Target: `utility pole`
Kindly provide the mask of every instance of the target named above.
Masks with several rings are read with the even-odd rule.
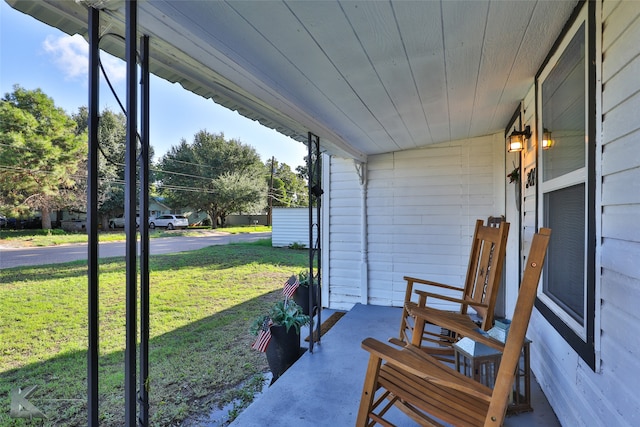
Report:
[[[271,162],[271,171],[269,189],[268,198],[269,202],[268,221],[268,226],[272,226],[272,216],[273,188],[274,166],[275,159],[273,155],[272,157]]]

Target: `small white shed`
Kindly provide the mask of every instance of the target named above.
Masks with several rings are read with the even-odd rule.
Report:
[[[272,211],[272,247],[286,247],[295,244],[302,245],[307,248],[309,247],[309,207],[293,208],[274,207]],[[314,224],[316,222],[316,214],[314,208],[313,217]],[[317,237],[314,230],[314,240]]]

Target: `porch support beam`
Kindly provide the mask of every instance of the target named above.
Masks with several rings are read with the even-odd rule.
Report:
[[[367,192],[368,190],[367,163],[354,160],[354,164],[359,177],[361,189],[361,283],[361,303],[366,305],[368,302],[368,241],[367,227],[368,229],[367,216]]]
[[[309,331],[310,329],[309,350],[312,354],[315,338],[314,327],[314,307],[317,307],[317,315],[318,343],[320,343],[320,333],[322,302],[321,299],[321,244],[321,196],[323,192],[321,178],[321,167],[320,138],[310,132],[308,134],[308,155],[307,159],[308,173],[309,205],[309,282],[310,290],[309,294],[310,320]],[[314,209],[315,211],[315,222],[314,219]]]
[[[139,425],[145,427],[149,425],[149,398],[148,389],[149,367],[149,263],[149,230],[148,226],[149,206],[149,170],[150,120],[150,84],[149,61],[149,37],[145,35],[140,39],[141,49],[141,138],[140,168],[140,198],[139,202],[140,210],[139,216],[140,228],[140,306],[140,350],[139,361],[140,365],[139,396]]]
[[[88,258],[88,327],[87,376],[87,425],[91,427],[97,427],[99,411],[98,405],[99,389],[98,363],[99,357],[99,286],[98,279],[99,275],[98,252],[98,156],[99,92],[99,29],[100,11],[89,6],[88,11],[89,50],[88,103],[88,183],[87,206]]]
[[[125,227],[126,241],[125,245],[126,273],[126,308],[125,319],[126,323],[125,352],[125,426],[130,427],[136,426],[137,412],[136,378],[137,314],[137,277],[136,264],[137,250],[136,209],[136,166],[137,144],[137,38],[137,0],[125,1],[125,56],[127,75],[126,88],[126,113],[127,117],[126,134],[125,165]]]

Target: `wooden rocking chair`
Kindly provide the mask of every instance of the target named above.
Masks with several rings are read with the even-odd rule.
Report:
[[[463,375],[449,366],[440,362],[414,345],[408,344],[401,350],[371,338],[364,339],[361,346],[370,353],[356,425],[361,426],[372,426],[378,423],[388,426],[394,425],[385,417],[391,407],[395,406],[419,424],[425,426],[442,426],[442,422],[458,426],[497,426],[502,425],[512,390],[515,372],[520,356],[532,310],[550,236],[550,230],[543,228],[534,236],[509,332],[504,346],[477,328],[465,335],[475,340],[504,350],[493,390]]]
[[[424,346],[424,350],[443,359],[451,357],[453,353],[451,345],[458,339],[445,329],[439,332],[426,330],[424,320],[411,315],[414,309],[426,307],[427,298],[457,303],[460,307],[459,311],[453,312],[430,308],[435,313],[458,318],[469,319],[467,308],[471,307],[476,311],[483,330],[489,330],[493,325],[494,309],[501,279],[509,227],[509,223],[502,221],[497,227],[485,226],[480,218],[476,223],[464,288],[447,285],[432,281],[405,276],[407,283],[399,337],[400,341],[420,347]],[[423,290],[428,287],[461,293],[459,298]],[[418,295],[418,303],[411,301],[413,292]],[[420,285],[422,289],[416,289],[415,284]],[[436,347],[428,343],[436,343]],[[397,344],[398,340],[392,340]]]

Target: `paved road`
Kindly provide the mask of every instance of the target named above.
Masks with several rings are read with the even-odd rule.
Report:
[[[0,269],[13,267],[60,263],[78,260],[87,260],[87,244],[71,244],[59,246],[30,248],[0,248]],[[263,233],[237,234],[217,233],[195,237],[174,237],[150,239],[150,254],[154,255],[194,250],[213,245],[221,245],[236,242],[249,242],[272,237],[270,232]],[[99,258],[125,256],[125,242],[104,242],[99,245]]]

